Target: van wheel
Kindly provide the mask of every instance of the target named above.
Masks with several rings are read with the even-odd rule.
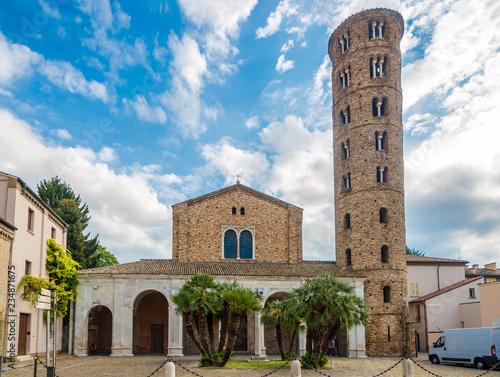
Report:
[[[432,356],[431,356],[430,360],[432,364],[440,364],[440,362],[438,356],[434,355]]]
[[[474,363],[476,368],[479,369],[483,369],[487,366],[486,365],[483,359],[479,358],[475,359]]]

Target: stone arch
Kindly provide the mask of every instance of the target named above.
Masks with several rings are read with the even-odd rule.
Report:
[[[170,303],[167,296],[162,292],[152,289],[142,291],[133,299],[133,320],[132,349],[134,354],[167,353],[168,351],[169,311]]]
[[[266,349],[266,353],[269,355],[275,354],[279,354],[279,348],[276,335],[276,326],[273,324],[265,324],[264,327],[264,342]],[[290,291],[280,290],[278,291],[274,291],[269,294],[264,302],[264,307],[268,305],[271,301],[280,300],[282,301],[288,298]],[[283,346],[284,352],[288,352],[290,349],[290,345],[292,338],[292,332],[288,329],[282,326],[281,330],[282,334]],[[297,333],[294,337],[294,343],[291,349],[293,352],[298,354],[299,334]]]
[[[111,311],[107,306],[101,305],[94,305],[89,310],[87,316],[87,338],[88,354],[111,354],[112,342],[112,333],[113,315]]]

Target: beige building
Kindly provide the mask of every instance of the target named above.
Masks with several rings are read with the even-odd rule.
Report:
[[[100,352],[116,356],[149,353],[166,353],[173,356],[198,352],[187,335],[182,316],[176,314],[172,297],[188,279],[197,273],[209,273],[218,281],[237,281],[262,295],[264,304],[269,301],[285,298],[293,287],[298,287],[306,278],[323,275],[327,272],[336,273],[337,277],[353,286],[357,295],[363,297],[363,277],[350,271],[336,269],[335,262],[302,261],[302,209],[238,183],[233,185],[172,206],[173,224],[173,259],[146,260],[80,271],[79,295],[75,313],[75,353],[80,356],[88,355],[95,344]],[[244,352],[259,356],[278,352],[273,327],[260,324],[260,314],[249,313],[241,322],[235,352]],[[355,326],[351,330],[338,332],[339,354],[352,357],[365,357],[365,330],[363,326]],[[296,351],[303,353],[305,348],[305,334],[299,337]]]
[[[37,195],[26,183],[16,176],[0,172],[0,218],[16,228],[14,240],[12,244],[10,266],[16,288],[24,274],[40,277],[46,277],[45,263],[46,259],[46,243],[48,238],[54,238],[58,244],[66,246],[66,225]],[[13,345],[18,359],[28,358],[32,355],[45,352],[45,324],[43,320],[43,311],[30,307],[20,294],[15,294],[15,309],[10,318],[14,323],[14,337]],[[62,318],[58,324],[60,338],[62,334]],[[59,338],[58,345],[62,344]]]
[[[467,268],[465,272],[466,278],[471,278],[479,276],[483,277],[483,282],[485,283],[496,282],[500,282],[500,269],[497,269],[496,261],[492,263],[486,264],[485,263],[484,268],[480,268],[478,264],[473,264],[471,268]]]

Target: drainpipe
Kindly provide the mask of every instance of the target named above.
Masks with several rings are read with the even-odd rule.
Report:
[[[440,265],[438,262],[437,273],[438,289],[439,291],[440,289]]]
[[[429,347],[428,330],[427,311],[426,301],[423,302],[424,308],[423,313],[424,311],[424,315],[425,337],[426,346],[426,350],[428,353],[430,349]]]

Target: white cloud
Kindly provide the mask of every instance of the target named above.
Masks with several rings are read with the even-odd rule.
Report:
[[[283,44],[281,50],[281,52],[285,53],[286,52],[294,46],[294,41],[290,39],[288,42]]]
[[[50,132],[59,138],[65,140],[71,140],[72,138],[72,137],[68,130],[64,129],[55,129]]]
[[[142,96],[138,95],[135,101],[131,102],[139,120],[145,121],[151,123],[160,124],[164,124],[167,120],[167,116],[164,110],[159,106],[154,107],[148,104],[147,100]]]
[[[52,0],[51,4],[44,0],[39,0],[39,3],[42,8],[42,11],[49,17],[55,18],[55,19],[59,20],[61,19],[61,15],[58,8],[58,4]],[[54,9],[51,5],[57,5]]]
[[[313,85],[309,93],[309,103],[316,105],[320,105],[324,103],[326,99],[331,96],[331,63],[328,55],[323,58],[323,62],[314,75]]]
[[[298,7],[291,6],[291,2],[288,0],[281,0],[277,7],[275,11],[271,13],[267,19],[267,23],[265,27],[261,27],[257,29],[256,34],[257,38],[266,38],[275,33],[279,30],[283,18],[297,13]]]
[[[258,116],[254,116],[246,120],[245,125],[248,129],[258,128],[260,127],[259,118]]]
[[[278,59],[275,70],[280,73],[283,73],[293,68],[294,68],[294,61],[292,60],[286,60],[285,56],[283,53]]]
[[[428,132],[430,128],[427,127],[435,123],[436,119],[434,115],[427,113],[424,114],[414,114],[404,123],[403,127],[406,132],[411,132],[411,135],[420,135],[424,134]]]
[[[99,161],[106,163],[112,162],[117,160],[118,157],[116,153],[112,148],[104,146],[97,154],[97,157]]]
[[[43,57],[37,53],[32,51],[26,46],[19,44],[14,44],[9,42],[4,35],[0,31],[0,84],[9,85],[16,79],[29,76],[33,71],[32,66],[42,61]]]
[[[78,93],[92,99],[98,99],[106,103],[110,101],[110,98],[104,85],[95,81],[96,80],[87,81],[81,71],[78,70],[69,63],[69,62],[45,60],[40,65],[38,69],[40,73],[48,79],[52,83],[72,93]]]
[[[67,33],[66,34],[66,29],[64,27],[60,26],[58,26],[57,33],[58,36],[63,39],[66,37]]]
[[[103,147],[98,154],[89,149],[81,147],[69,148],[58,146],[47,146],[43,139],[37,135],[29,124],[16,118],[10,113],[4,110],[0,110],[0,154],[0,170],[19,176],[34,189],[40,180],[58,175],[71,186],[89,206],[92,219],[88,230],[93,234],[99,233],[101,243],[117,256],[120,262],[137,261],[137,251],[154,258],[167,258],[171,256],[171,235],[168,230],[171,226],[171,213],[169,208],[159,201],[155,185],[169,186],[176,198],[180,195],[173,189],[181,180],[170,174],[162,176],[160,172],[148,173],[139,168],[131,169],[128,174],[114,172],[103,160],[114,158],[111,148]],[[162,193],[168,193],[168,189],[164,188]]]

